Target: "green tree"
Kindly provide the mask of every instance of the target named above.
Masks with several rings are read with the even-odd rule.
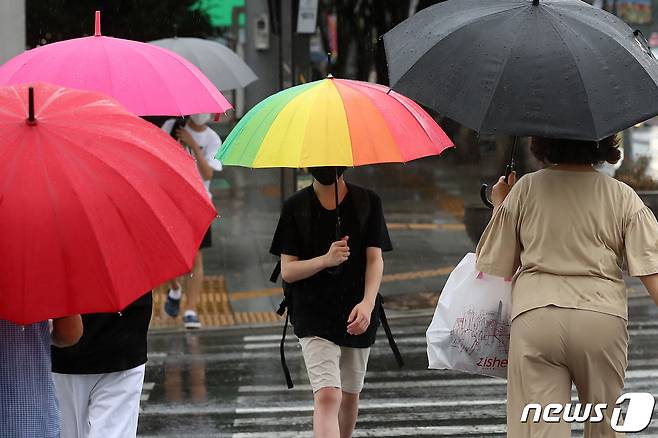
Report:
[[[189,9],[197,0],[26,0],[26,22],[27,44],[31,47],[61,40],[93,35],[95,10],[101,10],[101,31],[104,35],[141,41],[145,41],[174,36],[210,37],[216,34],[217,30],[211,25],[209,17],[202,11]]]

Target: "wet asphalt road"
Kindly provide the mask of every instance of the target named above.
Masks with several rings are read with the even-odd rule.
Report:
[[[280,367],[278,347],[280,326],[266,328],[236,329],[194,332],[164,332],[151,334],[139,432],[141,438],[205,437],[262,438],[311,437],[312,398],[299,350],[293,336],[288,336],[287,355],[296,388],[287,390]],[[503,437],[505,433],[505,381],[452,372],[427,370],[424,334],[432,315],[426,312],[412,317],[396,318],[391,324],[407,363],[406,368],[398,369],[381,330],[371,355],[357,431],[354,437]],[[658,308],[645,296],[630,299],[630,363],[626,381],[626,391],[658,393]],[[658,411],[651,426],[644,432],[627,437],[658,437]],[[583,436],[576,429],[573,436]]]

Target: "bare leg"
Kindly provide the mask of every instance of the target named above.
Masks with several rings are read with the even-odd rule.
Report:
[[[322,388],[314,394],[314,403],[313,424],[314,438],[338,438],[341,436],[339,426],[339,411],[341,408],[341,390],[337,388]]]
[[[175,290],[180,288],[181,286],[178,280],[178,278],[177,278],[168,282],[168,285],[169,289]]]
[[[358,392],[355,394],[346,392],[342,392],[342,398],[339,413],[338,415],[340,428],[340,438],[351,438],[356,424],[358,414],[359,396]]]
[[[198,304],[202,290],[204,277],[203,262],[202,253],[200,249],[195,258],[192,270],[191,277],[187,277],[186,282],[186,287],[185,291],[186,297],[186,310],[191,310],[197,313]]]

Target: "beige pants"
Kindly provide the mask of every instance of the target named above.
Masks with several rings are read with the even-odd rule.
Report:
[[[339,346],[330,341],[319,337],[309,336],[299,340],[313,393],[325,387],[338,388],[345,392],[353,394],[359,394],[363,388],[370,348],[354,348]]]
[[[514,319],[512,323],[509,355],[507,412],[508,438],[571,438],[570,424],[565,422],[547,423],[542,420],[538,423],[520,421],[525,406],[529,403],[538,403],[544,407],[551,403],[570,404],[572,381],[575,385],[581,403],[607,403],[609,408],[604,411],[605,421],[598,423],[585,423],[585,438],[624,437],[622,433],[617,433],[610,427],[610,420],[616,400],[623,392],[624,378],[627,361],[628,334],[625,319],[598,312],[549,306],[525,312]]]

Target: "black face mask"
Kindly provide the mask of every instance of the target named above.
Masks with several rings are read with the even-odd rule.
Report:
[[[344,172],[346,168],[341,166],[337,167],[331,166],[327,166],[325,167],[317,167],[309,168],[310,172],[314,178],[316,180],[321,184],[327,186],[331,185],[335,183],[337,177],[339,178]]]

